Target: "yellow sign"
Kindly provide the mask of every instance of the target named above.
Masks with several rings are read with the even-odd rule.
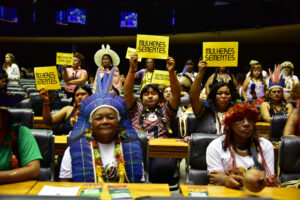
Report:
[[[34,69],[34,73],[35,77],[36,85],[37,90],[44,88],[48,90],[52,90],[61,89],[60,83],[58,77],[57,70],[56,66],[48,66],[46,67],[35,67]]]
[[[65,65],[72,66],[73,64],[73,53],[63,53],[57,52],[56,57],[56,65]]]
[[[135,53],[136,53],[136,49],[130,47],[129,46],[127,50],[126,57],[124,58],[129,59],[130,59],[130,56]],[[138,62],[141,62],[142,58],[143,57],[138,57]]]
[[[159,70],[155,70],[152,78],[152,84],[162,84],[166,86],[170,86],[169,72],[167,71]]]
[[[203,42],[203,60],[207,62],[207,66],[212,67],[237,67],[238,65],[238,42]]]
[[[167,59],[168,55],[169,45],[169,37],[167,36],[163,36],[143,35],[137,35],[137,39],[136,46],[137,53],[139,57],[144,58],[164,59]]]

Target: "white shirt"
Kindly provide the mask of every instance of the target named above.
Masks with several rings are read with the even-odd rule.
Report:
[[[224,152],[223,146],[223,142],[225,138],[225,135],[223,135],[218,138],[212,141],[209,145],[207,149],[206,154],[207,169],[210,173],[213,171],[219,171],[225,173],[226,173],[227,170],[232,169],[232,159],[229,151],[228,148]],[[271,142],[264,138],[260,137],[259,140],[263,153],[266,163],[272,175],[273,173],[274,175],[274,151],[273,146]],[[241,167],[245,169],[246,170],[251,167],[255,166],[254,160],[253,162],[253,157],[249,155],[244,157],[240,155],[233,151],[236,159],[236,163],[237,167]],[[262,164],[262,160],[259,152],[258,155],[258,162]]]
[[[108,167],[113,166],[117,166],[117,164],[116,159],[114,155],[115,145],[115,141],[113,141],[113,142],[109,144],[105,144],[99,143],[98,144],[102,158],[102,165],[105,166],[107,165]],[[61,164],[59,178],[72,178],[72,161],[70,153],[70,147],[68,147],[65,151]]]

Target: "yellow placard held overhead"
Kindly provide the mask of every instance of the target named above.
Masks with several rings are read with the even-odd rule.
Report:
[[[144,35],[137,35],[136,50],[138,57],[145,58],[163,59],[167,59],[168,55],[169,45],[169,38],[168,36],[164,36]]]
[[[57,52],[56,55],[56,65],[65,65],[72,66],[73,64],[73,53],[63,53]]]
[[[159,70],[155,70],[153,74],[152,80],[152,84],[162,84],[166,86],[170,86],[169,72],[167,71]]]
[[[203,60],[207,62],[207,66],[212,67],[237,67],[238,65],[238,42],[203,42]]]
[[[52,90],[61,89],[60,83],[58,77],[57,70],[56,66],[48,66],[46,67],[35,67],[34,69],[34,73],[35,77],[36,85],[37,90],[44,88],[48,90]]]
[[[130,56],[135,53],[136,53],[136,49],[129,47],[127,49],[126,57],[124,58],[129,59],[130,59]],[[138,62],[141,62],[142,58],[143,57],[138,57]]]

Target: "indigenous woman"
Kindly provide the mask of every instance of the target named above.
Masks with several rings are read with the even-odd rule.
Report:
[[[257,137],[255,129],[255,124],[259,119],[259,112],[255,107],[248,104],[247,102],[243,104],[236,104],[226,112],[226,116],[224,120],[224,123],[226,127],[226,134],[221,136],[210,143],[207,149],[206,156],[207,168],[209,172],[209,180],[210,184],[221,185],[231,188],[241,188],[244,173],[251,168],[256,168],[265,172],[267,179],[267,185],[272,186],[278,186],[279,182],[275,181],[274,167],[275,163],[274,158],[274,151],[272,143],[263,137]]]
[[[282,63],[281,66],[283,70],[282,73],[284,80],[284,86],[283,88],[285,100],[290,99],[290,93],[295,84],[299,81],[297,76],[295,75],[294,74],[294,65],[290,61],[286,61]]]
[[[68,99],[69,98],[73,96],[75,87],[80,84],[84,84],[87,80],[88,77],[87,74],[86,70],[82,69],[82,67],[84,63],[84,56],[81,54],[77,52],[76,52],[73,57],[73,64],[71,68],[66,68],[66,65],[63,65],[63,80],[64,80],[66,84],[65,88],[67,95]]]
[[[242,89],[242,95],[245,101],[250,101],[255,99],[259,99],[257,101],[260,105],[263,101],[263,99],[262,99],[265,95],[266,90],[267,92],[267,87],[264,81],[264,79],[262,73],[262,65],[260,64],[255,64],[251,66],[250,75],[250,76],[246,78],[243,84]]]
[[[124,98],[129,110],[130,117],[134,128],[139,131],[145,132],[148,138],[168,138],[172,136],[172,132],[170,127],[172,119],[176,116],[176,113],[180,103],[180,85],[178,80],[174,71],[175,64],[174,58],[168,57],[166,67],[169,72],[171,91],[172,95],[170,97],[169,101],[165,103],[162,107],[159,105],[159,101],[162,95],[161,95],[160,91],[156,85],[149,84],[143,87],[140,94],[140,98],[141,102],[137,101],[134,95],[134,84],[135,70],[137,66],[138,58],[136,53],[130,57],[130,67],[125,81],[124,90]],[[169,183],[177,169],[177,159],[152,159],[150,163],[149,177],[151,182],[160,182]]]
[[[143,175],[142,152],[139,140],[128,116],[128,110],[125,102],[122,98],[111,93],[107,93],[110,89],[112,76],[108,79],[100,79],[100,74],[97,74],[97,94],[92,95],[82,102],[81,111],[77,122],[70,136],[70,147],[66,150],[62,161],[60,173],[60,178],[66,181],[71,180],[77,182],[96,182],[100,183],[107,182],[141,182]],[[114,68],[112,68],[111,73],[114,73]]]
[[[119,92],[120,95],[121,93],[121,86],[122,88],[119,70],[117,67],[120,63],[120,59],[118,55],[115,51],[111,50],[109,45],[106,46],[106,49],[102,44],[102,49],[98,50],[95,54],[94,58],[95,62],[98,67],[96,74],[93,88],[96,94],[97,75],[98,73],[100,74],[100,78],[103,79],[105,74],[105,76],[113,76],[113,81],[112,83],[114,88],[116,88]],[[114,72],[112,75],[111,71],[114,66],[115,68]]]
[[[71,105],[65,107],[56,113],[52,115],[50,114],[49,95],[47,90],[43,89],[41,89],[40,93],[40,97],[42,98],[44,103],[43,106],[43,119],[46,124],[50,125],[63,123],[63,126],[61,131],[65,134],[68,134],[73,128],[77,120],[82,102],[85,99],[89,96],[92,95],[92,91],[90,87],[89,86],[84,84],[77,85],[74,91],[74,94]]]
[[[231,85],[224,82],[219,82],[214,85],[212,89],[207,98],[207,102],[202,101],[199,97],[200,96],[201,84],[206,69],[206,65],[207,65],[205,61],[199,61],[198,66],[199,71],[191,87],[190,92],[190,99],[193,110],[198,122],[197,125],[197,129],[192,132],[197,132],[217,134],[224,134],[224,127],[223,120],[225,116],[225,112],[230,108],[232,104],[232,100],[235,99],[234,94],[235,89]]]
[[[269,71],[270,75],[269,84],[269,101],[267,102],[263,102],[261,105],[260,109],[261,115],[263,120],[267,122],[271,122],[271,120],[272,116],[277,115],[284,115],[289,116],[293,109],[293,107],[291,103],[286,103],[285,99],[284,98],[283,91],[284,79],[280,78],[279,77],[280,72],[281,68],[279,65],[277,68],[275,66],[274,74],[273,76],[270,70]]]
[[[8,86],[19,85],[20,73],[20,71],[18,65],[16,64],[15,57],[13,54],[9,53],[8,52],[5,56],[5,61],[3,65],[2,69],[6,71],[8,80]]]
[[[42,157],[38,146],[36,142],[34,137],[31,132],[27,127],[14,124],[11,120],[11,116],[7,108],[12,106],[23,100],[23,97],[18,95],[10,95],[0,94],[0,153],[1,157],[0,162],[0,184],[6,183],[19,182],[29,180],[38,179],[40,172],[40,161],[39,161]]]

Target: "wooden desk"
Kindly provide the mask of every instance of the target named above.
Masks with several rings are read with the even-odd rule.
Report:
[[[43,117],[41,116],[34,116],[34,128],[37,129],[49,129],[52,127],[50,126],[45,124],[43,120]]]
[[[264,188],[261,192],[257,193],[253,193],[245,190],[244,189],[238,190],[226,188],[225,186],[204,186],[202,187],[207,187],[209,197],[267,197],[281,200],[284,199],[290,199],[288,200],[296,199],[300,199],[300,190],[296,188],[278,188],[268,187]],[[192,187],[196,185],[182,185],[180,187],[181,192],[183,196],[187,196],[188,195],[187,190],[189,186],[191,186]]]
[[[33,187],[37,182],[38,181],[26,181],[22,182],[8,184],[0,185],[0,194],[6,194],[13,195],[11,194],[20,195],[24,195],[28,193]]]
[[[151,158],[187,158],[188,156],[188,152],[189,144],[184,142],[177,142],[177,139],[150,139],[148,142],[148,157]]]
[[[125,184],[121,184],[123,185],[127,185],[133,198],[135,198],[143,196],[171,196],[171,193],[170,193],[168,184],[140,184],[129,183]],[[60,187],[73,187],[78,186],[82,187],[82,186],[87,183],[64,182],[38,182],[31,190],[28,194],[31,195],[37,195],[44,185]],[[105,200],[110,199],[111,199],[108,190],[107,186],[110,185],[119,185],[116,183],[105,183],[104,185],[103,183],[103,188],[101,196],[101,199]],[[77,195],[79,195],[81,189],[80,189]]]
[[[65,135],[56,135],[54,139],[55,145],[55,155],[63,156],[65,151],[67,147],[67,136]]]

